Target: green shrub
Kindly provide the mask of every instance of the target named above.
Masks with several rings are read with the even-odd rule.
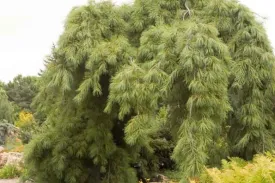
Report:
[[[0,179],[4,179],[15,178],[20,176],[22,172],[20,169],[13,165],[8,165],[4,166],[1,170],[0,168]]]
[[[266,155],[256,155],[251,162],[246,162],[239,158],[231,158],[230,161],[222,160],[222,168],[220,169],[215,168],[207,169],[200,179],[200,183],[249,183],[271,183],[275,182],[275,154],[269,153],[264,154]]]
[[[5,145],[7,137],[9,134],[16,133],[17,129],[16,128],[13,124],[11,124],[6,120],[0,120],[0,145]]]

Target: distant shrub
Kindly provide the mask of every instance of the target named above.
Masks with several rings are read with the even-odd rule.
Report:
[[[20,169],[13,165],[8,165],[4,166],[4,167],[0,169],[0,179],[8,179],[13,178],[20,177],[20,176],[22,172]]]
[[[35,120],[32,114],[33,113],[28,112],[23,110],[23,112],[22,110],[19,114],[19,118],[18,121],[15,122],[15,126],[19,127],[20,128],[28,128],[32,127],[35,123]]]
[[[19,133],[20,138],[24,144],[27,144],[31,139],[34,132],[36,128],[37,124],[34,117],[32,113],[23,110],[19,113],[19,117],[17,121],[15,122],[15,126],[19,128],[20,128],[20,135]]]
[[[10,123],[6,120],[0,120],[0,145],[4,145],[6,143],[7,137],[12,137],[16,136],[16,134],[18,130],[14,125]]]
[[[247,162],[239,158],[231,158],[230,161],[223,160],[221,169],[214,168],[206,169],[205,173],[200,177],[200,183],[271,183],[275,182],[275,157],[274,153],[267,153],[264,155],[256,155],[251,162]]]

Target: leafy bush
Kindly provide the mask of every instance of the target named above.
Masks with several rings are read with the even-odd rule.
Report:
[[[270,183],[275,181],[275,153],[267,153],[264,155],[256,155],[251,162],[247,162],[239,158],[231,158],[230,161],[222,160],[222,167],[220,170],[216,168],[207,169],[201,177],[200,183],[249,183]]]
[[[20,169],[13,165],[8,165],[4,166],[1,170],[0,168],[0,179],[4,179],[15,178],[20,176],[22,172]]]

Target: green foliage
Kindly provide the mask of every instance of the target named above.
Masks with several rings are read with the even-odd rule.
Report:
[[[0,82],[0,88],[3,88],[5,85],[5,83],[1,81]]]
[[[99,4],[91,2],[89,5],[72,10],[67,20],[64,33],[60,38],[58,47],[54,51],[42,75],[41,88],[34,105],[39,109],[48,115],[45,125],[48,125],[48,129],[36,138],[28,145],[26,153],[26,164],[29,170],[29,174],[38,182],[88,182],[100,182],[101,176],[103,177],[103,182],[137,182],[134,170],[130,167],[129,163],[133,154],[125,147],[120,125],[124,125],[125,121],[118,120],[115,113],[108,115],[103,112],[107,100],[109,80],[111,76],[119,69],[121,65],[129,60],[132,52],[127,39],[122,35],[125,22],[117,13],[117,9],[111,4],[106,2]]]
[[[274,64],[275,59],[264,29],[256,20],[250,10],[233,0],[183,0],[136,0],[133,5],[115,6],[109,2],[96,3],[91,1],[85,6],[74,8],[68,16],[65,25],[65,30],[46,62],[46,68],[42,73],[39,82],[39,92],[34,101],[33,106],[46,117],[42,133],[37,135],[27,147],[26,162],[29,174],[36,182],[64,182],[68,183],[81,182],[107,182],[136,182],[136,177],[129,163],[139,160],[154,170],[163,150],[173,158],[182,174],[182,182],[186,182],[189,177],[197,177],[203,170],[205,165],[217,165],[223,157],[235,155],[249,160],[255,154],[274,148],[274,110],[273,101],[275,85]]]
[[[9,123],[7,122],[9,121],[4,120],[0,120],[0,145],[5,145],[7,139],[7,135],[8,136],[15,133],[17,130],[15,126]]]
[[[25,111],[21,111],[18,116],[20,118],[15,122],[15,126],[19,128],[20,130],[20,138],[25,144],[29,142],[31,140],[32,136],[37,130],[38,126],[36,122],[32,113]]]
[[[22,172],[19,168],[14,165],[5,165],[4,167],[0,169],[0,179],[10,179],[20,177],[20,176]]]
[[[20,182],[19,180],[20,183],[33,182],[32,178],[31,180],[29,176],[28,170],[24,168],[20,176]]]
[[[31,108],[30,104],[32,103],[32,99],[33,99],[37,92],[37,88],[36,84],[37,80],[37,77],[31,76],[24,77],[21,75],[17,75],[11,82],[7,83],[4,87],[6,91],[8,97],[10,101],[14,103],[19,106],[21,110],[23,109],[27,110],[31,110]]]
[[[13,122],[13,110],[14,110],[12,105],[9,101],[5,91],[4,89],[0,88],[0,120],[6,120],[11,123]]]
[[[232,67],[232,75],[230,87],[231,102],[234,109],[234,114],[231,115],[229,120],[231,128],[229,133],[232,150],[235,155],[239,155],[250,160],[255,152],[261,152],[272,149],[274,148],[273,133],[273,114],[272,109],[274,85],[274,78],[273,74],[267,74],[274,72],[274,56],[265,32],[261,24],[256,21],[252,13],[245,7],[239,5],[235,11],[230,10],[226,10],[227,17],[232,15],[237,11],[238,16],[234,16],[239,20],[235,25],[235,30],[226,34],[230,36],[230,38],[227,42],[233,60]],[[233,3],[228,3],[228,6],[232,7]]]
[[[170,179],[168,180],[176,181],[180,181],[180,180],[182,177],[182,173],[179,171],[166,171],[165,170],[164,175]]]
[[[230,161],[223,160],[222,164],[222,168],[220,170],[216,168],[211,169],[207,169],[205,173],[201,177],[200,183],[233,183],[231,182],[238,183],[245,183],[249,182],[254,183],[265,183],[270,182],[270,183],[275,181],[275,158],[274,154],[269,153],[266,155],[257,155],[254,157],[252,162],[247,162],[241,159],[237,158],[231,158]]]

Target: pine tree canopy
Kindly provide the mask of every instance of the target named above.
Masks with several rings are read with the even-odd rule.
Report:
[[[31,110],[30,103],[31,105],[32,100],[36,94],[37,93],[37,89],[36,85],[37,77],[33,76],[31,76],[23,77],[22,75],[18,75],[10,82],[5,85],[4,84],[4,89],[5,89],[10,101],[14,103],[20,107],[21,109],[30,110]]]
[[[147,162],[154,157],[154,145],[156,134],[165,127],[169,126],[175,145],[172,158],[182,173],[182,183],[189,177],[195,177],[200,173],[205,165],[211,166],[228,155],[251,159],[254,154],[274,149],[275,144],[274,107],[275,78],[274,65],[275,58],[264,28],[249,9],[234,0],[137,0],[131,5],[116,6],[110,1],[98,3],[91,1],[85,6],[74,8],[67,17],[64,31],[46,63],[46,68],[41,75],[39,94],[35,98],[34,105],[47,116],[44,132],[33,139],[26,149],[26,164],[29,173],[37,183],[49,182],[54,183],[137,183],[134,169],[129,166],[131,162],[140,161]]]

